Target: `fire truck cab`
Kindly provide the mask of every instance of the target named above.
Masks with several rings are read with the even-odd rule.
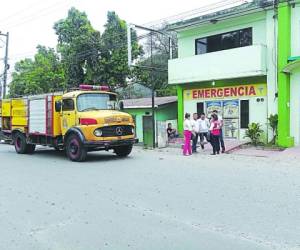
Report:
[[[14,99],[8,99],[2,100],[1,128],[2,132],[6,137],[11,139],[17,153],[22,154],[30,154],[34,152],[36,145],[40,145],[49,146],[58,150],[65,150],[68,157],[71,161],[85,161],[88,151],[113,150],[115,154],[121,157],[128,156],[131,152],[133,145],[137,141],[135,138],[135,127],[133,119],[129,114],[122,112],[122,102],[118,102],[116,94],[109,91],[108,86],[102,86],[80,85],[80,88],[66,93],[46,94]]]

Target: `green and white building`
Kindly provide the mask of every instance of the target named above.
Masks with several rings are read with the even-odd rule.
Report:
[[[182,133],[184,113],[204,112],[208,114],[214,109],[219,109],[223,116],[225,123],[225,137],[243,139],[248,124],[252,122],[258,122],[263,125],[266,140],[270,140],[273,136],[267,120],[270,114],[278,114],[279,118],[278,133],[278,145],[286,147],[300,145],[300,1],[267,1],[262,0],[250,2],[226,9],[180,21],[170,25],[170,30],[177,31],[178,43],[178,58],[169,61],[169,84],[177,86],[178,100],[178,128]]]

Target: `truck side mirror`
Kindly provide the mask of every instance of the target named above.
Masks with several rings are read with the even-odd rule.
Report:
[[[125,102],[121,101],[120,100],[119,105],[120,110],[124,110],[124,103]]]
[[[61,112],[62,106],[62,102],[60,101],[56,101],[55,104],[55,112]]]

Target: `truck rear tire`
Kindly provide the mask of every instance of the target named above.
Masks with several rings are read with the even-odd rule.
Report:
[[[131,153],[133,146],[131,145],[127,145],[123,146],[119,146],[114,148],[114,151],[117,156],[122,157],[126,157]]]
[[[26,143],[26,139],[25,135],[19,132],[17,132],[14,137],[14,141],[15,149],[18,154],[32,154],[35,150],[35,145],[33,144],[28,144]]]
[[[81,162],[86,160],[87,155],[87,151],[80,139],[77,135],[73,134],[72,134],[67,138],[66,143],[66,153],[68,157],[71,161],[77,162]]]

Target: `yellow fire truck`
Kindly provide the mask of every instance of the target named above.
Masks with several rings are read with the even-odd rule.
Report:
[[[20,154],[30,154],[34,152],[36,145],[40,145],[49,146],[58,150],[65,150],[69,159],[73,161],[85,161],[88,151],[113,150],[115,154],[121,157],[128,156],[131,152],[133,145],[137,141],[135,138],[135,127],[133,119],[129,114],[122,112],[123,106],[123,102],[118,102],[116,94],[109,91],[107,86],[80,85],[80,89],[65,93],[40,95],[14,99],[2,99],[0,125],[2,132],[6,138],[10,138],[15,147],[16,152]]]

